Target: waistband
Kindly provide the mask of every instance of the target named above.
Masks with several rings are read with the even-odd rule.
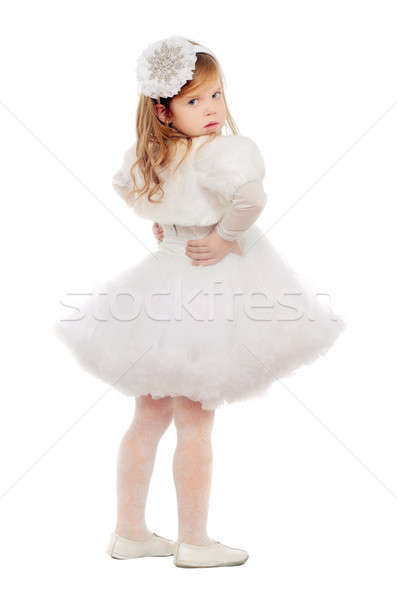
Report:
[[[189,226],[183,225],[169,224],[165,224],[159,223],[163,230],[163,239],[173,239],[177,240],[182,238],[185,239],[189,239],[200,238],[206,236],[214,228],[215,224],[209,225],[195,225]]]
[[[201,225],[195,226],[190,226],[170,224],[165,224],[159,223],[163,230],[163,237],[162,241],[159,245],[159,252],[176,253],[185,256],[186,240],[196,239],[200,239],[207,236],[214,229],[214,224],[202,226]],[[186,256],[189,261],[190,259]]]

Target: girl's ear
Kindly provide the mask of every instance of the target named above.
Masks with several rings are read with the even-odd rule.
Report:
[[[158,103],[154,105],[154,109],[156,113],[158,118],[165,124],[169,123],[171,119],[171,114],[170,116],[169,112],[165,106],[159,103]]]

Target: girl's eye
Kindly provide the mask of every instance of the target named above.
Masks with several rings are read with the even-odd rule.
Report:
[[[192,99],[187,103],[193,105],[192,103],[196,100],[198,100],[198,98],[194,98]],[[214,93],[213,96],[217,95],[215,94],[220,94],[222,93],[218,91]]]

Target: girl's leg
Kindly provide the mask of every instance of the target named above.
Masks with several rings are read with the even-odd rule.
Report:
[[[174,456],[173,465],[174,480],[177,494],[179,528],[177,540],[196,545],[205,545],[215,541],[207,536],[207,525],[212,469],[212,454],[211,433],[213,425],[215,411],[202,409],[201,404],[186,397],[181,396],[175,398],[174,411],[174,420],[177,432],[177,444]]]
[[[134,418],[130,427],[122,438],[118,456],[117,473],[117,525],[115,531],[118,535],[130,539],[140,541],[148,538],[152,532],[146,528],[145,512],[148,490],[154,464],[158,442],[172,420],[173,412],[173,399],[169,397],[153,400],[150,395],[136,397]]]

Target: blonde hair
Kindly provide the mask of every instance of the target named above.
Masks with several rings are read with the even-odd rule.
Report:
[[[156,99],[141,94],[138,105],[136,120],[136,160],[130,168],[130,173],[133,183],[133,188],[127,194],[126,200],[129,205],[134,200],[129,196],[138,194],[136,199],[145,194],[150,202],[160,202],[164,195],[155,167],[165,168],[170,162],[179,140],[186,140],[186,151],[177,167],[181,164],[190,152],[192,145],[192,139],[159,119],[155,110]],[[233,134],[239,133],[227,106],[224,91],[221,70],[217,61],[214,57],[206,53],[198,51],[193,78],[183,85],[177,96],[182,97],[192,92],[208,79],[218,77],[220,83],[226,110],[226,121]],[[143,186],[139,189],[134,173],[135,169],[139,169],[143,179]],[[159,98],[161,102],[167,109],[172,98]],[[203,145],[208,143],[219,134],[214,132],[208,135],[208,140]],[[152,198],[157,194],[161,194],[157,200]],[[197,42],[187,40],[196,46]]]

